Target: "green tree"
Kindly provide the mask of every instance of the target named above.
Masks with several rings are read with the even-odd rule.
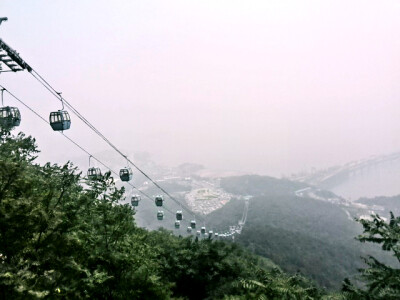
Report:
[[[400,299],[400,269],[393,268],[382,263],[372,256],[363,259],[369,268],[361,269],[361,278],[366,282],[366,290],[357,289],[347,278],[344,282],[343,290],[348,293],[351,297],[356,298],[362,297],[366,299]],[[378,215],[372,215],[372,220],[361,219],[357,220],[363,225],[364,232],[356,238],[362,242],[369,242],[382,245],[382,250],[391,252],[400,264],[400,217],[395,217],[391,211],[389,224]]]
[[[65,298],[134,299],[154,298],[158,299],[169,298],[169,286],[160,282],[158,274],[159,266],[155,259],[156,253],[152,248],[141,242],[145,232],[137,228],[134,222],[134,210],[126,205],[116,205],[122,197],[124,190],[116,187],[109,173],[97,182],[86,182],[87,188],[83,189],[81,173],[69,163],[62,166],[47,164],[43,166],[33,163],[38,152],[34,139],[20,134],[14,137],[7,132],[2,132],[0,139],[0,298],[7,299],[51,298],[61,297]]]
[[[167,231],[162,230],[160,231],[151,233],[148,237],[147,241],[154,246],[159,248],[159,255],[158,259],[162,266],[162,270],[163,278],[170,282],[174,282],[173,291],[174,296],[183,297],[190,299],[203,299],[210,298],[215,299],[222,298],[225,293],[231,293],[233,287],[232,282],[241,277],[249,277],[253,271],[249,268],[252,263],[256,264],[258,260],[255,256],[251,255],[243,250],[235,244],[227,243],[210,239],[177,238]]]
[[[297,274],[290,277],[277,268],[274,268],[270,270],[264,270],[256,267],[256,279],[241,279],[238,283],[246,292],[242,297],[242,299],[313,299],[320,299],[324,294],[324,292],[320,290],[308,280]]]

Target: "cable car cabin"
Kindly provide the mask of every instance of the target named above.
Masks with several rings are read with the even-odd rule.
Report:
[[[204,234],[206,233],[206,228],[205,227],[201,227],[201,233]]]
[[[190,223],[191,228],[194,229],[196,228],[196,221],[194,220],[193,219]]]
[[[219,234],[217,233],[215,233],[214,236],[217,240],[219,238]]]
[[[188,226],[190,227],[187,227],[187,232],[190,233],[192,232],[192,227]]]
[[[176,220],[178,221],[175,221],[175,228],[178,229],[180,228],[180,221]]]
[[[182,217],[182,210],[181,212],[180,210],[176,212],[176,219],[178,220],[182,220],[183,215]]]
[[[121,181],[130,181],[132,179],[133,175],[132,169],[128,167],[126,168],[120,169],[120,177]]]
[[[163,204],[163,196],[161,195],[157,195],[155,198],[155,202],[156,206],[161,207]]]
[[[163,220],[164,216],[164,212],[162,211],[158,211],[157,215],[157,219],[159,220]]]
[[[62,131],[67,130],[69,129],[71,124],[71,120],[68,112],[63,110],[59,110],[56,112],[51,112],[49,118],[50,124],[53,130],[56,131]]]
[[[198,230],[196,233],[196,235],[198,238],[201,234],[202,233]]]
[[[213,231],[211,229],[208,233],[209,237],[212,237],[213,233]]]
[[[138,195],[135,195],[131,197],[131,205],[136,207],[138,206],[141,199],[142,198]]]
[[[96,168],[92,167],[94,168],[89,168],[87,172],[87,176],[89,180],[97,180],[101,178],[102,174],[100,168]]]
[[[15,107],[6,106],[0,108],[0,126],[3,127],[9,128],[19,126],[21,121],[21,115],[19,109]]]

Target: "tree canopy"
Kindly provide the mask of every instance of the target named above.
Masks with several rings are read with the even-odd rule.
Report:
[[[0,138],[0,299],[42,299],[65,298],[82,299],[86,298],[107,299],[168,299],[172,298],[189,299],[223,298],[228,295],[246,297],[250,292],[239,284],[242,280],[259,280],[256,270],[267,270],[268,266],[263,261],[234,244],[206,239],[176,237],[171,232],[164,230],[150,232],[136,226],[134,218],[135,211],[129,204],[120,204],[124,197],[124,188],[117,188],[111,175],[107,172],[101,179],[89,181],[69,162],[63,165],[49,164],[39,165],[35,160],[39,152],[34,138],[28,137],[21,133],[15,136],[6,131],[2,131]]]
[[[35,160],[39,152],[34,138],[19,133],[15,136],[6,131],[0,131],[0,299],[179,299],[296,299],[343,298],[345,294],[328,294],[309,280],[298,274],[287,275],[271,262],[255,255],[234,243],[189,237],[177,237],[167,230],[150,231],[138,227],[135,222],[135,211],[130,205],[122,203],[125,193],[124,188],[117,187],[111,174],[107,173],[96,180],[87,180],[71,162],[61,165],[47,163],[41,166]],[[394,251],[398,258],[398,229],[399,219],[393,217],[389,225],[378,219],[371,223],[363,222],[365,232],[359,240],[383,243],[385,251]],[[388,269],[371,258],[371,269],[363,274],[369,290],[375,293],[383,291],[392,297],[398,293],[398,270],[392,270],[388,278]],[[345,295],[366,295],[349,283]]]
[[[373,256],[368,256],[363,259],[368,267],[360,270],[361,274],[360,277],[365,283],[367,289],[362,289],[356,288],[347,278],[344,282],[343,290],[347,292],[354,298],[377,299],[400,299],[400,269],[388,266],[381,262]],[[361,219],[357,220],[362,224],[364,230],[363,234],[359,235],[357,239],[362,242],[368,242],[380,244],[383,251],[391,252],[400,264],[400,217],[395,217],[390,211],[390,219],[388,223],[378,215],[372,215],[372,220],[366,219]]]

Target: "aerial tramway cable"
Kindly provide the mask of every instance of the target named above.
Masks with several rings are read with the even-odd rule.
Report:
[[[101,138],[112,148],[119,154],[124,158],[137,170],[172,200],[179,205],[184,209],[190,214],[194,215],[193,211],[181,202],[174,197],[162,187],[146,173],[134,163],[124,154],[107,138],[93,125],[82,115],[80,114],[78,110],[73,107],[65,98],[61,98],[60,94],[36,71],[33,68],[30,72],[35,79],[40,83],[54,96],[60,101],[63,101],[68,108],[85,124],[97,134]],[[204,221],[204,218],[197,216],[197,218]]]
[[[118,177],[119,174],[104,163],[99,159],[93,155],[84,148],[79,144],[69,137],[62,132],[60,130],[60,134],[61,134],[72,143],[103,166]],[[11,96],[18,101],[27,108],[44,122],[48,124],[50,123],[32,108],[8,90],[3,87],[5,86],[0,85],[0,88],[3,89]],[[132,188],[136,190],[152,202],[153,202],[153,199],[146,193],[142,191],[132,184],[133,183],[128,182],[128,183]],[[175,213],[164,205],[163,204],[163,208],[167,211],[173,216],[175,216]]]
[[[7,57],[17,64],[20,67],[15,69],[6,62],[7,61],[2,60],[13,72],[26,70],[40,83],[54,96],[64,105],[68,107],[81,121],[91,129],[111,147],[119,154],[127,159],[128,162],[159,189],[177,204],[195,217],[195,213],[180,201],[175,198],[128,158],[109,140],[76,109],[66,100],[62,97],[60,92],[56,91],[41,75],[32,68],[21,58],[17,52],[8,46],[5,42],[0,39],[0,50],[3,50],[7,53],[2,55],[2,57]],[[83,151],[89,155],[91,154],[77,143],[63,133],[63,130],[69,129],[70,123],[70,119],[67,111],[61,110],[50,114],[49,122],[46,120],[35,111],[14,95],[8,91],[7,92],[45,122],[50,125],[54,130],[58,131],[62,134],[69,140]],[[132,187],[148,198],[152,200],[149,196],[128,182]],[[90,155],[96,160],[105,167],[108,167],[95,157]],[[119,174],[109,168],[111,172],[118,176]],[[205,221],[202,217],[198,216],[198,219]]]

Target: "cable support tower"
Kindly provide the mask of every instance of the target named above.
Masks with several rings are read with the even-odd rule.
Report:
[[[118,177],[119,175],[118,173],[89,152],[79,144],[62,132],[59,133],[63,135],[63,136],[77,147],[90,156],[95,160],[102,165],[112,173]],[[49,125],[49,122],[32,108],[0,84],[0,88],[7,92],[12,97],[23,105],[39,118],[44,122]],[[132,188],[136,190],[146,198],[149,199],[152,203],[154,202],[152,197],[151,197],[146,193],[142,191],[135,186],[131,183],[127,182]],[[163,208],[174,216],[175,216],[175,213],[173,212],[164,205],[163,204]]]

